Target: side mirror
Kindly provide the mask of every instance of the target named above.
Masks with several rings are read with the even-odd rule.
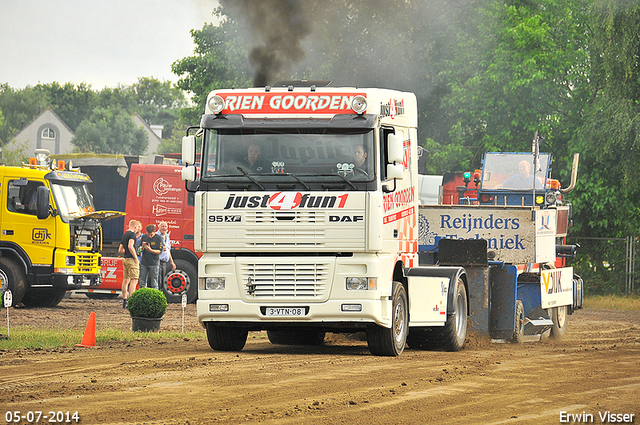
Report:
[[[186,136],[182,138],[182,161],[185,166],[194,165],[195,163],[195,159],[196,141],[195,136]]]
[[[38,219],[45,219],[49,217],[49,206],[50,208],[49,200],[50,192],[48,187],[44,186],[40,186],[37,188],[36,203],[36,214]]]
[[[387,138],[387,161],[390,163],[403,163],[404,159],[404,154],[403,139],[402,135],[396,134],[389,134]]]
[[[193,164],[189,166],[183,167],[181,171],[182,179],[184,181],[191,182],[195,181],[196,173],[196,168]]]
[[[387,176],[385,176],[389,179],[403,179],[404,177],[404,165],[401,163],[397,163],[395,164],[387,164]]]

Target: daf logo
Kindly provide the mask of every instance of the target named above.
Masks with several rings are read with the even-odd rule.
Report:
[[[354,223],[359,222],[364,220],[364,217],[359,215],[349,216],[351,215],[346,215],[342,216],[338,215],[330,215],[329,217],[329,221],[332,222],[352,222]]]

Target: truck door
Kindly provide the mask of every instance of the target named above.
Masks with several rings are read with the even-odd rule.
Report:
[[[0,225],[3,242],[14,243],[22,248],[29,256],[32,264],[49,266],[53,265],[53,253],[55,245],[55,218],[50,216],[42,220],[38,219],[36,215],[36,199],[37,187],[46,185],[42,180],[6,177],[2,183],[7,195],[0,199],[3,216]]]

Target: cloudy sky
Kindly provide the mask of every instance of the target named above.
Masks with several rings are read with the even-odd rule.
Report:
[[[40,83],[60,82],[87,83],[97,90],[107,87],[115,87],[119,84],[128,85],[135,83],[139,77],[149,77],[176,82],[178,77],[171,72],[171,63],[193,54],[194,44],[189,30],[202,28],[205,22],[213,22],[212,10],[218,5],[218,0],[0,0],[0,83],[8,83],[11,88],[22,88]]]

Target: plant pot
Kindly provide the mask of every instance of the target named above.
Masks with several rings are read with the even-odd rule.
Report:
[[[137,331],[146,332],[150,332],[150,331],[154,332],[159,330],[162,318],[157,318],[135,317],[132,316],[132,329],[135,333]]]

